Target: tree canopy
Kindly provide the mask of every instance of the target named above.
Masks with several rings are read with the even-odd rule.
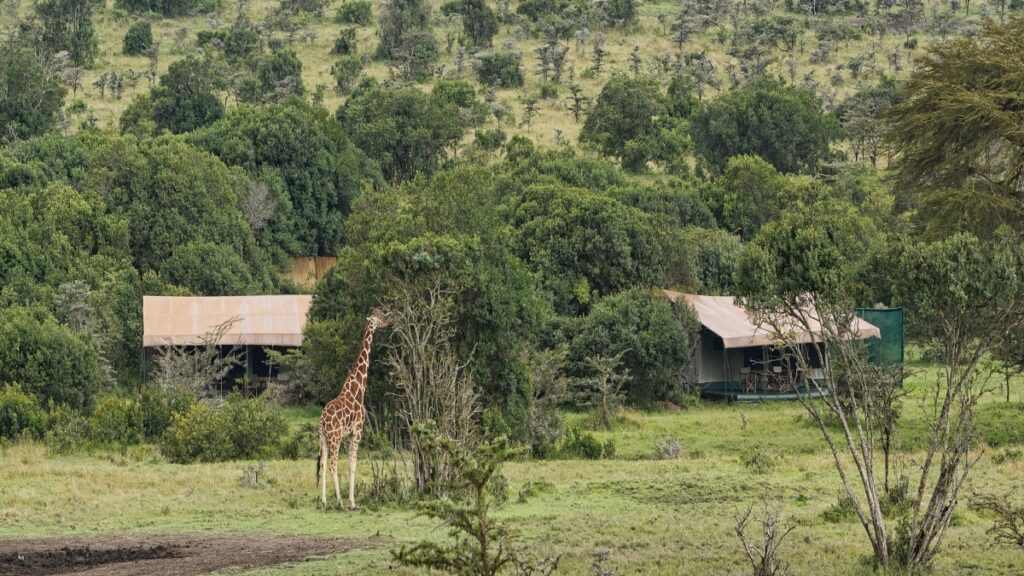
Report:
[[[902,87],[902,99],[889,112],[888,144],[894,155],[893,166],[899,188],[913,195],[921,207],[929,237],[935,238],[961,230],[988,237],[1002,222],[1021,230],[1024,223],[1024,140],[1020,135],[1024,129],[1024,62],[1006,55],[1021,53],[1024,48],[1024,17],[1015,17],[1002,24],[988,20],[978,36],[958,38],[934,45]]]
[[[812,172],[829,156],[831,142],[838,137],[838,124],[835,118],[823,112],[821,99],[809,90],[770,79],[760,79],[734,89],[707,103],[693,120],[693,133],[696,152],[707,160],[712,169],[718,172],[724,170],[730,157],[747,154],[760,156],[781,172]]]

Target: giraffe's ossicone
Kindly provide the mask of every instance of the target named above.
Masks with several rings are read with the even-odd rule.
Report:
[[[348,477],[349,493],[349,509],[355,509],[355,474],[358,450],[365,419],[364,394],[370,359],[371,346],[375,330],[390,323],[379,309],[373,309],[367,321],[360,350],[354,365],[349,372],[339,395],[326,404],[320,418],[319,429],[320,452],[318,462],[318,481],[321,485],[321,503],[326,506],[327,498],[326,474],[329,469],[333,477],[335,490],[339,504],[342,503],[337,468],[339,451],[343,439],[348,437],[349,441],[348,455],[349,459]]]

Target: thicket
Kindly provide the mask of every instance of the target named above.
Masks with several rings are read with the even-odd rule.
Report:
[[[153,45],[152,27],[149,21],[138,21],[129,26],[124,38],[122,52],[127,55],[136,55],[145,54]]]

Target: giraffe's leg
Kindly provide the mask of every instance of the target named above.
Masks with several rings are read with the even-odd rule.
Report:
[[[327,474],[328,458],[329,450],[326,434],[321,430],[319,434],[320,451],[319,456],[320,461],[318,466],[321,486],[321,504],[326,507],[327,499],[326,501],[327,489]]]
[[[333,478],[335,491],[338,502],[341,503],[340,488],[338,474],[338,458],[340,447],[340,437],[337,439],[332,439],[330,449],[330,470]]]
[[[361,432],[354,432],[350,438],[349,449],[349,468],[348,472],[349,502],[349,509],[352,510],[356,508],[354,496],[355,492],[355,476],[358,450],[361,437]]]

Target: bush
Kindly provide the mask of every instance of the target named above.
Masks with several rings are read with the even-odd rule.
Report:
[[[338,55],[344,55],[355,54],[357,50],[356,28],[346,28],[341,31],[333,46],[331,53]]]
[[[152,47],[153,41],[151,24],[147,21],[139,21],[131,25],[128,29],[123,42],[123,53],[127,55],[140,55],[145,53]]]
[[[318,425],[314,423],[305,423],[298,428],[285,442],[281,452],[283,457],[294,460],[313,458],[317,458],[319,454],[319,438]]]
[[[662,439],[658,446],[655,450],[654,455],[655,459],[659,459],[664,460],[668,459],[673,460],[680,458],[683,451],[682,446],[678,439],[670,437]]]
[[[545,83],[541,84],[539,91],[540,98],[545,99],[557,99],[559,92],[558,85],[550,82]]]
[[[562,446],[562,452],[566,456],[592,460],[613,456],[615,451],[613,440],[609,438],[608,442],[603,445],[591,432],[583,432],[578,429],[572,429],[566,437]],[[610,454],[607,452],[610,448]]]
[[[156,12],[168,17],[188,16],[202,6],[215,7],[219,2],[204,0],[115,0],[115,7],[134,13]]]
[[[346,94],[352,90],[363,68],[362,60],[357,55],[346,55],[339,59],[332,65],[331,74],[335,79],[337,92],[341,94]]]
[[[74,331],[59,322],[47,311],[35,308],[9,307],[0,316],[0,381],[18,382],[26,392],[31,393],[42,403],[66,404],[75,409],[89,408],[93,395],[100,385],[102,378],[99,368],[99,359],[92,337]]]
[[[373,20],[372,15],[372,4],[370,0],[350,0],[339,7],[335,14],[335,22],[343,24],[354,24],[362,26],[371,24]]]
[[[1024,452],[1018,449],[1010,448],[997,453],[993,457],[993,462],[998,465],[1020,461],[1024,456]]]
[[[490,130],[482,129],[476,131],[476,138],[475,142],[484,150],[492,151],[501,148],[507,138],[507,134],[500,129],[496,129]]]
[[[61,407],[51,411],[48,418],[49,422],[49,429],[46,434],[46,442],[50,449],[56,453],[63,454],[80,448],[88,444],[89,430],[89,421],[83,416],[71,409],[65,407]]]
[[[46,415],[35,396],[23,391],[18,384],[8,384],[0,388],[0,438],[15,439],[21,437],[41,438],[46,428]]]
[[[476,71],[478,79],[484,85],[504,88],[519,87],[524,84],[524,75],[520,63],[521,58],[518,54],[511,52],[497,52],[480,56],[476,63]]]
[[[88,422],[89,436],[93,441],[103,444],[110,444],[129,445],[141,443],[144,438],[144,422],[142,406],[139,402],[131,398],[125,398],[113,395],[101,397]]]
[[[251,458],[276,454],[278,445],[287,428],[287,423],[277,407],[260,398],[243,398],[236,392],[227,397],[223,405],[216,407],[204,403],[194,404],[185,414],[177,414],[173,417],[171,426],[165,431],[161,439],[161,450],[169,460],[176,463],[209,462]]]
[[[193,401],[190,396],[183,394],[173,396],[162,391],[154,386],[144,386],[137,395],[136,399],[140,406],[142,414],[143,432],[146,439],[158,439],[169,426],[174,413],[183,413],[187,411]]]
[[[827,522],[835,524],[857,521],[856,507],[854,501],[844,492],[837,496],[837,501],[822,512],[822,518]]]
[[[745,467],[758,474],[763,474],[772,470],[780,458],[780,456],[773,452],[762,448],[756,448],[746,451],[741,458],[741,460]]]

